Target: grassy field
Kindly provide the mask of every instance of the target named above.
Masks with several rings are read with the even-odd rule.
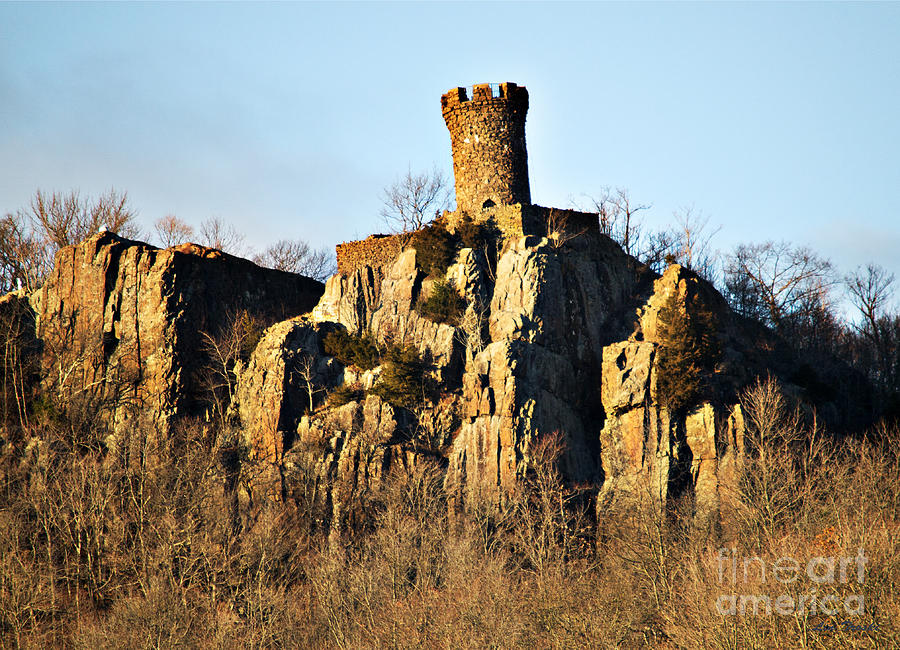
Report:
[[[564,484],[553,469],[559,443],[551,439],[540,446],[536,469],[501,513],[474,503],[465,519],[449,511],[438,466],[392,475],[379,491],[367,495],[365,526],[351,534],[318,530],[309,510],[295,503],[242,503],[226,494],[223,446],[200,427],[186,427],[179,438],[155,446],[137,427],[129,441],[109,449],[64,422],[48,418],[33,425],[32,437],[4,447],[0,508],[0,645],[7,647],[103,647],[577,648],[887,648],[900,646],[898,595],[900,572],[900,461],[895,443],[900,432],[883,428],[866,437],[837,439],[791,412],[774,386],[762,384],[745,396],[749,433],[744,479],[718,521],[700,521],[693,515],[690,497],[661,506],[637,495],[633,507],[595,517],[586,492]]]

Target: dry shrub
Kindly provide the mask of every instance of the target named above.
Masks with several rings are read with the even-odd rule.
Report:
[[[439,279],[434,281],[426,299],[420,296],[415,306],[415,312],[436,323],[446,323],[456,326],[460,321],[466,308],[465,300],[458,293],[452,283],[444,280]]]
[[[328,404],[332,407],[339,407],[352,402],[362,402],[365,398],[365,392],[362,385],[358,382],[347,384],[342,384],[336,387],[328,396]]]
[[[799,487],[811,477],[808,466],[804,468],[800,462],[805,450],[812,456],[822,452],[821,447],[802,450],[796,447],[807,437],[799,410],[789,406],[776,381],[769,376],[766,380],[757,380],[756,384],[744,392],[742,402],[747,428],[745,439],[746,451],[745,468],[738,490],[740,507],[736,513],[740,519],[740,537],[747,539],[763,539],[773,537],[784,521],[793,515],[803,492]],[[817,432],[813,431],[808,434],[811,443]]]
[[[671,598],[659,609],[667,636],[682,647],[742,648],[747,647],[887,647],[897,642],[899,606],[893,587],[899,576],[897,532],[900,528],[900,460],[894,447],[872,437],[863,440],[829,438],[816,428],[815,418],[804,420],[771,379],[759,381],[744,394],[743,404],[747,422],[747,452],[743,478],[736,492],[738,508],[725,516],[722,536],[685,535],[673,548],[672,574],[675,578]],[[796,604],[801,596],[817,595],[818,602],[830,595],[837,599],[837,614],[802,612],[796,606],[792,615],[751,613],[722,615],[715,610],[718,597],[732,594],[739,596],[768,596],[774,602],[779,595],[790,595]],[[856,564],[850,564],[848,582],[842,583],[838,569],[834,583],[816,584],[802,572],[814,557],[834,558],[838,568],[842,557],[855,557],[861,548],[868,558],[863,583],[856,582]],[[771,567],[781,558],[796,559],[802,568],[797,582],[785,584],[778,581]],[[846,615],[842,600],[853,593],[863,595],[866,611],[860,616]],[[729,574],[731,558],[737,558],[737,574]],[[862,629],[852,629],[839,625],[845,620]],[[835,629],[819,630],[821,625],[833,625]]]
[[[623,636],[623,628],[629,621],[630,593],[628,589],[603,590],[607,578],[596,571],[589,557],[579,559],[548,547],[566,539],[559,529],[562,521],[571,521],[571,514],[558,515],[554,496],[569,496],[549,465],[534,472],[531,497],[502,514],[493,529],[495,543],[485,544],[485,532],[473,521],[450,521],[437,467],[418,466],[396,473],[379,494],[381,508],[375,529],[361,541],[333,545],[308,558],[307,568],[315,595],[314,625],[326,624],[329,644],[338,647],[454,647],[465,648],[510,647],[614,647]],[[522,541],[530,536],[546,540],[539,559],[524,557]],[[544,444],[548,459],[557,457],[554,438]],[[516,530],[520,521],[529,528],[528,532]],[[529,506],[537,509],[528,516],[522,513]],[[548,530],[539,530],[546,521]]]
[[[365,497],[369,526],[342,536],[315,528],[313,502],[256,501],[220,460],[225,433],[205,425],[186,426],[163,440],[145,423],[103,447],[70,447],[48,422],[27,444],[3,452],[0,488],[0,645],[19,647],[462,647],[656,647],[711,648],[893,647],[898,638],[900,559],[900,458],[894,444],[898,431],[883,429],[866,438],[834,440],[797,415],[774,383],[760,382],[743,400],[749,434],[744,479],[731,499],[738,505],[723,517],[721,529],[695,523],[690,497],[668,505],[648,490],[618,517],[605,512],[594,534],[584,491],[564,482],[556,469],[563,440],[549,435],[530,447],[524,483],[497,509],[495,500],[471,504],[467,519],[450,514],[444,491],[442,466],[409,453]],[[821,595],[860,591],[867,610],[853,622],[878,629],[815,631],[815,625],[838,620],[838,616],[721,615],[714,610],[718,596],[730,593],[800,595],[816,588]],[[852,556],[862,547],[869,558],[863,583],[813,585],[804,578],[793,586],[762,580],[754,562],[747,581],[733,585],[719,576],[721,548],[771,564],[780,557]],[[252,477],[257,470],[246,456],[236,455],[239,476]]]
[[[351,334],[343,329],[336,329],[323,336],[323,348],[326,355],[336,358],[343,364],[349,366],[355,366],[363,370],[369,370],[377,366],[380,362],[382,351],[372,337],[368,335],[363,336]]]

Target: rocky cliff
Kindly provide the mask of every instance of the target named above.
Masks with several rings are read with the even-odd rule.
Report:
[[[595,487],[601,511],[650,495],[659,503],[689,491],[695,495],[698,511],[714,512],[740,473],[744,426],[737,395],[754,377],[779,369],[773,338],[763,329],[736,317],[713,287],[682,266],[672,265],[660,278],[628,256],[606,236],[588,233],[564,242],[531,236],[507,240],[493,263],[481,250],[461,249],[442,276],[429,277],[417,261],[417,251],[409,247],[389,265],[359,269],[328,279],[323,297],[309,317],[270,328],[239,378],[237,413],[257,454],[274,459],[281,469],[275,491],[287,496],[301,482],[334,521],[346,521],[351,495],[373,486],[396,463],[410,464],[426,455],[446,466],[445,487],[452,502],[463,508],[474,499],[500,507],[530,469],[530,450],[543,435],[560,434],[566,446],[559,467],[570,482]],[[325,355],[321,334],[335,326],[380,344],[411,347],[425,360],[440,390],[413,408],[392,407],[376,396],[381,367],[366,371]],[[715,315],[716,362],[704,371],[702,389],[685,405],[673,407],[659,394],[660,359],[664,346],[660,314],[669,303],[685,314],[699,309]],[[466,301],[466,313],[454,322],[433,322],[415,310],[437,281],[449,281]],[[330,406],[324,396],[340,385],[353,385],[359,393],[347,406]]]
[[[210,341],[222,341],[237,320],[244,319],[267,324],[309,311],[317,303],[323,288],[320,282],[292,274],[260,268],[251,262],[191,243],[163,250],[106,232],[95,235],[81,244],[60,249],[48,280],[30,299],[41,347],[42,376],[46,386],[54,391],[64,405],[74,406],[88,399],[118,429],[136,415],[147,416],[163,431],[176,416],[203,416],[209,407],[203,377],[204,369],[222,360],[211,360]]]
[[[532,468],[532,450],[541,438],[557,434],[565,444],[559,467],[566,480],[595,492],[600,513],[648,497],[658,504],[691,492],[699,513],[713,513],[727,497],[742,468],[744,423],[737,395],[756,377],[766,373],[787,374],[788,365],[769,332],[734,315],[713,287],[682,266],[672,265],[659,277],[595,231],[564,239],[533,236],[501,238],[495,255],[486,247],[457,249],[439,272],[421,261],[433,253],[409,247],[388,264],[335,275],[324,285],[193,245],[162,250],[105,233],[59,252],[53,274],[31,301],[44,381],[71,404],[90,397],[117,429],[139,415],[149,415],[163,432],[180,416],[209,417],[210,397],[203,370],[224,362],[227,408],[222,408],[220,425],[239,433],[240,458],[254,467],[244,482],[249,497],[299,501],[316,510],[323,526],[352,526],[366,495],[395,467],[427,462],[444,468],[447,497],[460,510],[475,502],[501,507]],[[687,364],[686,386],[677,402],[670,395],[677,323],[716,353]],[[460,312],[440,319],[416,307],[447,283],[462,301]],[[237,315],[272,326],[237,341],[242,354],[228,355],[208,343],[224,346]],[[369,346],[365,363],[338,347],[329,337],[340,332],[345,345]],[[385,386],[414,382],[402,399]],[[3,305],[24,304],[20,296],[7,298]]]

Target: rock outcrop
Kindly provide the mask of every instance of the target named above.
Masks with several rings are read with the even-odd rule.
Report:
[[[393,407],[375,395],[368,395],[365,399],[304,416],[299,423],[296,440],[280,465],[283,494],[274,496],[289,499],[300,504],[309,512],[318,527],[338,532],[364,524],[373,514],[372,505],[390,472],[406,470],[426,465],[439,466],[444,464],[439,454],[423,445],[424,439],[415,437],[415,428],[427,421],[439,428],[451,409],[421,415],[416,423],[410,413]],[[278,484],[270,479],[268,490],[270,494],[278,490]]]
[[[91,400],[117,428],[140,411],[164,431],[175,416],[200,416],[204,409],[202,373],[210,358],[204,345],[205,335],[220,337],[241,314],[269,323],[309,311],[323,294],[320,282],[293,274],[261,268],[251,262],[193,244],[163,250],[104,231],[80,244],[60,249],[48,280],[30,299],[36,316],[36,333],[43,346],[43,377],[65,401]]]
[[[653,290],[636,312],[634,330],[628,339],[604,347],[601,375],[601,398],[605,415],[600,444],[605,479],[598,500],[598,509],[606,510],[630,503],[650,501],[659,504],[689,488],[693,492],[698,512],[711,512],[718,508],[721,492],[733,491],[737,478],[736,467],[743,449],[743,421],[739,405],[734,403],[745,378],[727,370],[730,363],[741,369],[741,375],[749,373],[753,365],[746,353],[752,348],[733,319],[723,298],[707,283],[677,264],[671,266],[653,284]],[[660,394],[659,386],[662,339],[660,313],[667,302],[684,311],[692,308],[714,314],[718,329],[714,334],[726,350],[725,359],[707,379],[703,397],[692,410],[670,409]]]
[[[39,348],[34,334],[35,328],[34,314],[31,309],[27,295],[23,289],[0,297],[0,381],[0,385],[4,389],[0,393],[0,425],[9,422],[28,423],[28,411],[27,402],[33,386],[38,379],[38,361]],[[1,448],[5,441],[0,441]]]
[[[361,402],[354,401],[317,416],[303,418],[298,429],[297,443],[287,459],[286,467],[291,491],[295,493],[300,490],[320,514],[322,525],[339,529],[350,526],[363,517],[367,494],[376,489],[394,462],[406,461],[406,455],[400,445],[394,444],[403,418],[389,405],[373,394]]]
[[[714,391],[690,411],[670,414],[657,395],[659,311],[672,294],[701,301],[721,315],[728,357],[748,373],[740,329],[731,323],[724,300],[697,276],[675,265],[657,279],[606,237],[590,233],[563,243],[534,236],[509,239],[492,268],[483,252],[463,248],[444,275],[481,317],[484,332],[473,337],[464,324],[434,323],[416,312],[415,304],[434,282],[419,268],[415,249],[404,250],[391,265],[361,268],[331,278],[309,321],[292,321],[271,327],[240,374],[235,404],[257,456],[281,459],[293,469],[269,480],[273,492],[292,493],[292,482],[313,480],[317,503],[336,526],[348,522],[346,504],[400,457],[407,464],[424,450],[414,439],[430,418],[437,443],[426,446],[428,453],[446,459],[445,487],[453,502],[462,507],[474,497],[500,506],[531,468],[531,447],[544,436],[558,434],[566,444],[559,466],[569,481],[597,487],[601,508],[611,508],[649,490],[661,501],[690,488],[704,509],[715,510],[720,500],[720,486],[736,477],[742,443],[742,422],[730,382],[741,383],[744,377],[717,378]],[[433,413],[449,409],[395,409],[370,393],[363,402],[333,408],[310,399],[310,392],[323,395],[337,384],[363,378],[368,389],[379,372],[362,373],[323,356],[320,333],[336,325],[355,335],[367,334],[378,342],[413,346],[432,367],[445,399],[457,415],[434,427]],[[305,358],[306,370],[298,373],[296,360]]]
[[[436,323],[419,315],[414,308],[425,281],[425,274],[416,266],[416,250],[408,249],[399,255],[396,261],[389,269],[383,281],[379,304],[369,322],[369,330],[378,342],[412,346],[435,367],[437,381],[451,388],[458,375],[460,352],[454,328],[446,323]]]
[[[605,478],[598,499],[598,510],[603,512],[636,504],[653,503],[660,505],[690,488],[694,496],[698,514],[710,515],[735,494],[744,450],[744,423],[740,405],[718,406],[706,402],[686,413],[672,413],[660,400],[657,392],[658,366],[656,362],[658,347],[654,343],[642,341],[626,341],[607,346],[604,352],[603,377],[603,404],[606,414],[605,424],[600,434],[600,445]]]
[[[379,341],[411,345],[433,364],[444,395],[454,403],[459,419],[444,425],[443,444],[431,446],[447,463],[445,487],[451,500],[461,507],[474,498],[501,506],[531,468],[531,448],[542,437],[558,433],[566,445],[559,467],[570,482],[597,486],[600,514],[649,494],[660,504],[689,490],[693,492],[699,514],[715,512],[739,477],[743,445],[743,419],[737,401],[738,390],[772,365],[773,343],[765,332],[736,318],[716,290],[691,272],[675,264],[661,277],[651,274],[605,236],[589,233],[563,243],[534,236],[509,239],[492,267],[482,252],[463,248],[444,275],[483,320],[483,338],[477,346],[466,324],[433,323],[415,312],[416,299],[428,292],[432,282],[417,265],[415,249],[404,250],[390,266],[359,269],[331,278],[305,332],[331,323]],[[317,497],[335,521],[347,519],[338,504],[380,472],[398,456],[410,461],[417,451],[398,442],[410,442],[416,414],[384,415],[378,406],[321,407],[298,424],[296,440],[315,479]],[[658,394],[661,309],[675,296],[677,303],[698,306],[715,313],[723,354],[707,380],[703,395],[688,408],[671,413]],[[278,362],[258,365],[280,386],[287,376]],[[368,378],[368,389],[379,372],[363,373],[347,368],[343,379]],[[284,452],[296,469],[299,451]],[[278,407],[262,409],[274,418]],[[384,433],[373,444],[372,430]],[[281,442],[292,432],[277,433]],[[385,434],[383,422],[393,422]]]
[[[460,339],[455,328],[446,324],[433,322],[419,315],[414,308],[424,284],[428,283],[425,273],[416,266],[416,250],[409,248],[399,255],[393,264],[382,269],[367,267],[357,270],[346,276],[336,275],[328,280],[323,298],[310,315],[318,323],[331,322],[343,326],[352,334],[369,334],[380,344],[411,345],[435,367],[436,381],[459,384],[461,356]],[[456,265],[451,271],[456,275],[465,276],[467,266]],[[473,292],[479,290],[471,280]]]
[[[31,296],[46,381],[74,400],[87,396],[99,402],[115,425],[126,423],[140,406],[164,430],[178,416],[203,415],[201,371],[208,362],[203,339],[220,335],[240,312],[271,324],[229,371],[236,378],[222,422],[237,432],[254,474],[243,483],[252,497],[303,500],[322,524],[340,530],[364,516],[365,502],[392,468],[430,462],[445,468],[445,488],[452,503],[464,509],[473,500],[501,507],[533,468],[532,452],[540,439],[556,434],[565,444],[558,466],[567,481],[594,488],[600,518],[629,502],[649,497],[659,505],[690,491],[699,515],[710,516],[732,495],[742,467],[744,425],[737,394],[754,378],[786,363],[770,333],[735,316],[711,285],[676,264],[657,277],[607,237],[587,232],[562,240],[532,235],[502,239],[496,258],[485,250],[460,249],[442,277],[431,277],[421,268],[415,248],[403,249],[390,264],[357,267],[322,284],[295,275],[262,269],[247,261],[194,245],[162,250],[104,233],[60,252],[53,273],[39,293]],[[717,356],[704,373],[702,390],[685,404],[671,406],[660,392],[661,363],[666,347],[663,314],[674,305],[684,313],[696,309],[713,315]],[[326,355],[323,337],[338,328],[382,347],[413,349],[427,369],[418,406],[388,402],[393,398],[378,389],[387,373],[385,364],[366,371]],[[439,279],[449,283],[467,302],[464,316],[436,323],[415,309]],[[343,385],[344,399],[332,401],[328,395]]]
[[[597,483],[601,476],[598,442],[602,421],[599,368],[604,344],[616,337],[622,324],[615,322],[636,288],[633,261],[606,237],[586,236],[561,249],[545,238],[526,237],[511,241],[498,261],[490,303],[489,324],[490,344],[467,364],[463,380],[463,424],[451,452],[447,483],[449,492],[463,502],[474,492],[499,504],[529,468],[529,447],[541,436],[558,432],[566,441],[566,452],[561,462],[564,473],[574,482]]]
[[[239,419],[244,445],[248,448],[251,458],[277,464],[283,459],[284,451],[292,446],[301,417],[322,403],[325,393],[343,381],[343,366],[333,359],[320,353],[320,336],[316,325],[303,319],[292,319],[275,324],[267,329],[246,364],[239,364],[236,370],[236,388],[230,411]]]

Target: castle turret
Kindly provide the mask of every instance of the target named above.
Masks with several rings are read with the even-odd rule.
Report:
[[[528,90],[513,83],[496,84],[479,84],[474,86],[470,97],[467,89],[462,87],[452,89],[441,97],[443,116],[450,134],[453,158],[457,209],[475,215],[495,205],[531,204],[525,136],[525,123],[528,106]]]

